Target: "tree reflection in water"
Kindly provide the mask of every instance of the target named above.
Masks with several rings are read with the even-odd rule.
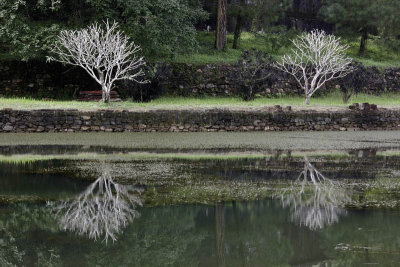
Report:
[[[277,195],[281,200],[283,207],[290,207],[293,209],[292,216],[292,220],[301,226],[306,226],[312,230],[321,229],[326,225],[330,225],[338,221],[339,217],[347,214],[346,210],[341,208],[346,202],[351,200],[351,194],[349,190],[343,186],[343,184],[337,181],[330,180],[323,175],[310,163],[309,159],[305,155],[304,160],[304,169],[293,183],[287,188],[281,191],[281,193]]]
[[[131,185],[122,185],[114,182],[109,170],[107,167],[103,167],[102,175],[95,181],[82,193],[74,198],[63,202],[56,206],[57,212],[61,216],[59,220],[60,226],[65,230],[69,230],[75,232],[80,235],[86,235],[90,238],[96,240],[104,235],[104,240],[107,242],[109,238],[116,242],[118,234],[122,232],[122,229],[140,215],[135,208],[142,205],[140,197],[142,190]]]

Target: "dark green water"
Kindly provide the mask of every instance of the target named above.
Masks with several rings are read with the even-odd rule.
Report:
[[[43,266],[48,263],[55,265],[82,266],[239,266],[310,266],[314,264],[318,266],[359,266],[365,264],[374,264],[396,266],[400,260],[400,213],[396,211],[350,211],[343,215],[337,223],[317,230],[311,230],[305,226],[300,226],[292,221],[290,208],[282,208],[279,201],[265,200],[245,203],[227,203],[216,206],[196,205],[186,205],[146,208],[139,209],[140,216],[126,227],[115,242],[108,243],[97,241],[66,231],[60,230],[56,221],[44,205],[20,205],[0,208],[1,223],[0,256],[2,263],[8,262],[20,265],[36,265]]]
[[[165,151],[144,155],[140,152],[108,149],[101,149],[79,156],[74,148],[12,147],[3,153],[0,162],[0,266],[369,266],[398,266],[400,259],[400,156],[398,151],[382,149],[304,152],[298,151],[269,151],[265,153],[246,151],[239,155],[213,151],[204,156],[204,151],[199,150],[184,154]]]

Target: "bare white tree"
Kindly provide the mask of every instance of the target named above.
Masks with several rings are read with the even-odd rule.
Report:
[[[47,61],[57,61],[66,64],[82,67],[95,81],[101,85],[102,91],[102,100],[107,103],[110,102],[110,93],[116,81],[126,79],[135,81],[139,83],[147,83],[147,81],[139,79],[145,74],[141,67],[145,64],[144,58],[136,55],[140,50],[140,46],[136,45],[122,32],[118,28],[117,21],[111,24],[106,20],[104,27],[96,23],[81,30],[65,30],[61,31],[56,42],[50,50],[56,57],[48,56]]]
[[[142,190],[130,185],[122,185],[114,182],[108,169],[104,167],[102,175],[83,192],[76,197],[62,202],[55,206],[57,213],[61,216],[59,222],[60,226],[65,230],[69,230],[96,240],[104,235],[105,242],[110,238],[114,241],[118,238],[116,235],[120,233],[124,227],[139,215],[135,208],[142,205],[142,201],[139,197]]]
[[[334,79],[343,77],[356,69],[351,64],[353,60],[345,56],[345,52],[348,48],[348,46],[340,44],[340,38],[327,34],[323,31],[317,30],[311,32],[302,34],[292,41],[294,47],[291,54],[287,54],[282,57],[280,62],[275,63],[275,67],[293,76],[304,91],[305,93],[305,103],[308,104],[312,95],[328,81]]]
[[[308,227],[312,230],[321,229],[326,225],[332,224],[338,221],[340,216],[346,214],[345,210],[340,207],[351,200],[350,193],[347,189],[342,186],[339,182],[333,181],[327,178],[316,169],[310,162],[307,157],[305,157],[304,169],[294,183],[293,182],[289,188],[284,189],[281,193],[276,195],[281,199],[281,202],[284,207],[289,206],[293,208],[292,220],[301,225]]]

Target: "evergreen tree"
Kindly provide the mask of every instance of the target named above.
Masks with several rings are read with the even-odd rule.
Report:
[[[382,4],[384,4],[385,0],[325,0],[324,6],[321,8],[320,13],[327,22],[335,24],[339,30],[350,30],[355,34],[361,37],[359,52],[360,54],[364,54],[370,34],[377,34],[380,21],[382,17]]]
[[[384,0],[384,4],[381,6],[383,15],[380,19],[380,23],[379,28],[382,33],[382,36],[386,44],[396,49],[400,49],[400,9],[400,0]]]

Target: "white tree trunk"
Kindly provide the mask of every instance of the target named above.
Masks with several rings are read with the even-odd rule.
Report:
[[[110,92],[108,88],[104,85],[102,87],[102,101],[105,103],[110,103]]]
[[[307,95],[305,99],[305,104],[308,105],[309,105],[310,96]]]
[[[333,79],[341,78],[356,69],[351,65],[352,59],[348,58],[344,52],[349,48],[340,44],[340,39],[332,35],[327,35],[324,31],[314,30],[310,33],[304,33],[296,39],[292,41],[294,47],[291,54],[284,55],[281,59],[281,62],[276,63],[275,67],[293,76],[297,82],[305,91],[305,103],[309,104],[310,97],[327,82]]]
[[[104,27],[102,27],[96,23],[84,29],[78,30],[65,30],[60,32],[57,42],[51,49],[52,53],[57,55],[59,58],[47,57],[48,61],[55,60],[63,63],[81,67],[102,87],[102,100],[108,104],[110,101],[110,93],[112,86],[115,81],[126,79],[141,83],[146,83],[149,81],[138,79],[145,74],[141,67],[146,64],[143,58],[135,55],[140,51],[140,47],[136,45],[124,34],[118,29],[118,25],[115,21],[111,26],[106,20]]]

